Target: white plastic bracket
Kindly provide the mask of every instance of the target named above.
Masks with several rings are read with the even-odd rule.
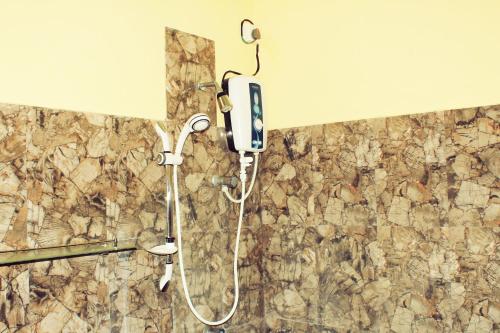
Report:
[[[161,152],[159,153],[158,154],[157,161],[159,165],[164,165],[162,166],[169,165],[181,165],[183,161],[183,157],[180,155],[176,155],[170,152]]]
[[[252,161],[253,163],[253,158],[251,157],[246,157],[243,155],[241,155],[240,160],[240,164],[245,168],[251,165]]]
[[[167,243],[165,244],[156,246],[152,248],[146,250],[151,253],[155,255],[159,255],[162,256],[167,255],[174,254],[177,252],[177,248],[174,243]]]

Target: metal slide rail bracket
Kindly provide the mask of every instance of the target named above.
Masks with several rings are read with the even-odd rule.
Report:
[[[117,241],[119,240],[73,245],[69,245],[31,249],[26,249],[6,251],[0,251],[0,266],[19,264],[50,260],[76,257],[93,255],[106,254],[116,252],[137,250],[136,240],[135,239]]]

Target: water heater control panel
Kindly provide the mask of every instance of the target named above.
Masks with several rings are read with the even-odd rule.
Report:
[[[263,117],[262,98],[260,85],[255,83],[250,83],[249,86],[250,99],[251,117],[252,126],[251,141],[252,148],[257,149],[263,149],[263,137],[262,133],[263,129]]]
[[[240,75],[235,77],[228,79],[227,86],[228,95],[233,105],[233,109],[229,113],[225,115],[226,131],[231,134],[228,137],[228,142],[231,149],[235,151],[257,152],[261,152],[265,150],[267,143],[267,133],[265,128],[262,86],[255,77]]]

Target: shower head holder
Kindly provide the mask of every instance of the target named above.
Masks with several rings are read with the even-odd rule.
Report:
[[[162,166],[171,165],[181,165],[183,161],[183,157],[180,155],[172,154],[174,153],[164,151],[157,154],[157,163]]]
[[[158,245],[148,249],[145,249],[150,253],[156,255],[163,256],[173,254],[175,254],[178,250],[174,243],[168,243],[168,242],[162,245]]]

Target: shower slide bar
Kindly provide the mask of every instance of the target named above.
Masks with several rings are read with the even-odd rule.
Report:
[[[76,257],[111,253],[116,252],[137,250],[136,239],[130,239],[128,240],[119,240],[90,243],[74,245],[68,245],[42,248],[5,251],[0,251],[0,266],[34,262],[50,260]]]

